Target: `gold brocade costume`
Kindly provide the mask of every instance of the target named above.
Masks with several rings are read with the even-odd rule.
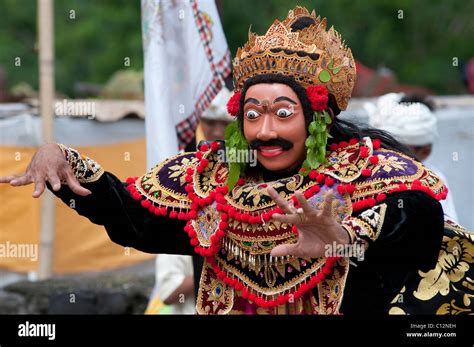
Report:
[[[391,303],[390,314],[430,314],[445,315],[474,314],[474,280],[472,276],[472,269],[474,250],[474,235],[455,223],[448,220],[445,224],[445,230],[441,249],[436,267],[428,272],[419,271],[401,290]]]
[[[357,217],[353,217],[353,203],[375,199],[383,194],[389,194],[401,186],[407,189],[430,190],[434,196],[442,196],[445,191],[444,185],[434,174],[419,163],[399,153],[383,149],[375,150],[367,137],[364,145],[370,148],[370,155],[379,157],[377,163],[373,164],[365,157],[359,156],[359,143],[327,153],[327,164],[321,166],[317,171],[335,180],[328,186],[322,183],[320,192],[307,200],[314,207],[320,209],[324,194],[330,189],[334,191],[333,216],[367,246],[367,242],[376,240],[382,228],[386,207],[383,200]],[[257,223],[248,223],[229,217],[226,235],[221,241],[221,250],[213,257],[228,277],[242,280],[248,293],[267,300],[286,294],[290,295],[321,271],[325,259],[303,259],[290,256],[275,258],[270,257],[270,250],[278,244],[296,242],[296,235],[291,232],[291,225],[263,219]],[[289,313],[328,314],[338,313],[343,297],[346,278],[349,270],[349,258],[340,258],[329,276],[318,284],[317,291],[306,291],[304,295],[285,304],[270,308],[261,307],[242,297],[242,293],[220,279],[210,264],[206,261],[202,273],[197,305],[198,312],[202,314],[246,313],[269,314]],[[449,290],[456,292],[454,285],[463,286],[464,297],[461,302],[441,303],[437,313],[454,313],[454,306],[460,312],[470,312],[472,280],[467,273],[472,262],[472,236],[465,233],[457,226],[452,235],[445,235],[438,265],[431,273],[419,273],[421,280],[410,300],[400,301],[400,297],[396,297],[390,313],[409,312],[414,302],[427,301],[436,296],[446,295]],[[192,153],[185,153],[163,162],[148,173],[135,181],[134,185],[143,198],[148,200],[158,207],[167,207],[180,212],[187,211],[192,202],[181,192],[186,183],[185,176],[189,168],[195,169],[199,162]],[[236,187],[226,195],[226,202],[237,211],[259,215],[276,206],[266,192],[266,186],[271,185],[284,199],[289,200],[295,191],[305,192],[320,183],[300,174],[264,184],[259,177],[249,176],[245,184]],[[194,171],[192,183],[198,196],[204,199],[218,187],[223,185],[227,176],[227,165],[220,161],[217,154],[209,150],[204,157],[210,162],[202,173]],[[193,225],[200,246],[209,248],[212,235],[218,230],[221,216],[214,202],[200,210],[196,218],[187,222]],[[453,257],[453,242],[459,246],[460,255],[454,256],[458,264],[447,267],[449,257]],[[339,190],[338,185],[354,184],[355,190],[350,194]],[[372,173],[370,177],[363,177],[361,171],[368,168]],[[162,182],[161,177],[170,177],[174,183]],[[439,272],[443,274],[443,278],[437,280]],[[434,283],[439,290],[432,289]]]

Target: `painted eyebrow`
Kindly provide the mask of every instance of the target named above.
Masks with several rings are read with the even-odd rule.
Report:
[[[297,104],[296,102],[289,98],[285,96],[282,96],[278,97],[273,101],[273,105],[274,104],[280,101],[287,101],[295,105]],[[244,105],[248,103],[253,103],[257,105],[261,105],[261,104],[257,99],[253,98],[247,98],[249,99],[245,100]]]
[[[253,98],[249,98],[245,100],[244,105],[250,102],[251,103],[253,103],[257,105],[260,105],[260,103],[257,99]]]
[[[281,96],[277,98],[273,101],[273,105],[274,104],[280,101],[287,101],[295,105],[297,104],[296,102],[289,98],[285,96]]]

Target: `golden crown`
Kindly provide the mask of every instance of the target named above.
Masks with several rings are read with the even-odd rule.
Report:
[[[334,97],[340,110],[345,110],[349,101],[356,78],[356,69],[351,50],[346,46],[339,33],[332,27],[326,32],[326,18],[316,17],[315,10],[311,13],[305,8],[299,6],[289,11],[288,16],[282,23],[276,19],[264,36],[259,36],[249,31],[249,40],[243,47],[238,49],[236,56],[233,62],[234,72],[234,84],[236,90],[241,90],[245,81],[254,76],[264,74],[279,74],[291,77],[306,88],[312,85],[324,85]],[[291,25],[302,17],[311,17],[315,23],[299,31],[292,31]],[[312,56],[307,55],[299,56],[296,51],[302,51],[309,54],[317,54]],[[287,52],[283,50],[289,50],[294,52]]]

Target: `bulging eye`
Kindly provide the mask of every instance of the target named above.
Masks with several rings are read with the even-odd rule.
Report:
[[[249,119],[254,119],[258,117],[259,116],[258,112],[257,112],[253,110],[249,110],[248,112],[247,110],[246,117]]]
[[[292,115],[293,113],[289,110],[285,108],[280,108],[282,109],[279,109],[276,113],[277,116],[282,118],[286,118]]]

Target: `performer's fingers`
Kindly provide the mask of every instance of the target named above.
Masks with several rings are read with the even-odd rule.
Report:
[[[290,214],[294,213],[294,211],[292,211],[287,201],[284,200],[277,192],[273,187],[269,186],[267,187],[267,191],[269,195],[281,209],[283,209],[284,212]]]
[[[293,214],[289,214],[285,215],[281,214],[273,214],[271,218],[274,220],[284,223],[291,224],[299,224],[303,222],[299,216],[299,215],[295,213]]]
[[[320,215],[332,216],[332,207],[333,195],[333,191],[331,190],[327,192],[324,198],[324,205]]]
[[[0,179],[0,183],[12,183],[10,182],[20,176],[14,175],[9,175],[7,176],[1,176]]]
[[[312,212],[313,212],[313,208],[310,206],[308,202],[304,196],[302,192],[297,191],[296,193],[295,191],[295,195],[302,208],[304,213],[308,214]]]
[[[33,182],[30,175],[26,174],[23,175],[18,177],[17,177],[9,182],[13,186],[18,186],[27,185]]]
[[[91,194],[93,193],[89,190],[81,186],[76,177],[72,174],[68,173],[66,176],[67,180],[67,184],[74,193],[81,196],[86,196]]]
[[[45,189],[45,183],[44,179],[37,179],[39,180],[35,180],[35,191],[33,192],[32,197],[37,198],[41,196]]]
[[[298,249],[296,245],[297,244],[283,244],[275,247],[271,250],[271,256],[276,257],[291,255],[298,255]]]
[[[295,206],[294,207],[294,202],[293,200],[289,200],[288,202],[287,200],[288,207],[290,211],[291,214],[296,213],[297,210]]]
[[[55,173],[51,173],[49,174],[48,175],[48,180],[51,185],[51,186],[54,191],[58,191],[61,187],[61,183],[59,178]]]

